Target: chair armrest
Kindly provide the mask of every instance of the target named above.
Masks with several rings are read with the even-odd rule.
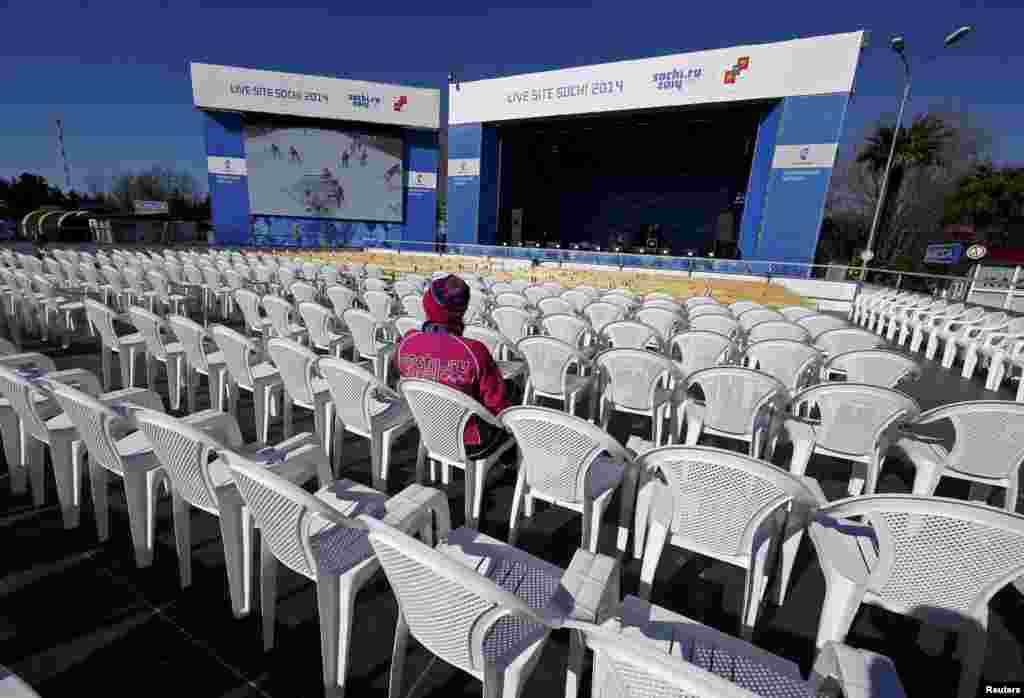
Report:
[[[40,353],[34,352],[24,352],[0,357],[0,366],[14,370],[15,369],[29,367],[36,367],[48,373],[54,372],[56,368],[52,359]]]
[[[46,374],[45,378],[51,380],[73,387],[93,397],[97,397],[102,393],[102,389],[99,379],[92,373],[84,369],[67,369],[60,371],[56,371]]]
[[[128,388],[104,393],[98,397],[98,401],[109,406],[119,403],[125,403],[159,412],[165,412],[165,408],[161,397],[156,393],[147,389],[139,388]]]
[[[208,409],[185,417],[184,421],[194,427],[206,432],[232,449],[238,450],[244,446],[244,441],[237,421],[232,415],[212,409]]]
[[[893,664],[888,657],[864,650],[856,649],[844,644],[830,642],[822,648],[817,657],[809,679],[812,690],[820,696],[839,695],[834,691],[837,687],[845,698],[904,698],[906,694]]]

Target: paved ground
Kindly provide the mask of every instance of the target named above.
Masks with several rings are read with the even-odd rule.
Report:
[[[276,650],[262,652],[258,613],[243,621],[232,618],[216,521],[199,511],[193,515],[194,584],[187,590],[179,589],[169,502],[161,503],[155,564],[147,571],[134,567],[122,490],[113,485],[111,541],[98,545],[87,493],[81,527],[73,531],[63,531],[51,481],[45,508],[35,509],[28,498],[10,496],[5,465],[0,468],[0,661],[35,686],[45,698],[86,694],[125,695],[187,695],[191,698],[256,696],[290,698],[319,696],[321,668],[314,585],[289,572],[282,572]],[[743,577],[739,571],[699,558],[684,564],[678,550],[665,555],[654,585],[653,601],[731,633],[737,628]],[[851,643],[891,655],[911,696],[952,696],[959,670],[949,645],[939,657],[926,656],[916,648],[917,624],[886,612],[866,610],[854,622]],[[783,608],[766,607],[755,640],[756,644],[810,667],[824,584],[811,547],[805,543],[798,560],[792,590]],[[356,604],[354,643],[349,674],[349,696],[386,695],[388,666],[397,607],[383,575],[363,591]],[[985,679],[1024,681],[1024,600],[1010,587],[993,600]],[[579,517],[559,510],[541,508],[521,537],[520,545],[532,553],[566,566],[580,537]],[[948,402],[992,397],[977,378],[970,382],[929,363],[922,380],[908,389],[925,409]],[[558,696],[563,689],[567,636],[555,633],[527,690],[529,695]],[[515,472],[507,469],[487,491],[483,531],[504,539]],[[479,684],[460,672],[435,663],[428,677],[427,694],[437,696],[479,696]],[[415,443],[414,433],[398,442],[392,473],[392,493],[412,481]],[[369,484],[368,450],[364,441],[349,435],[343,476]],[[830,498],[842,496],[849,467],[816,459],[811,468]],[[60,367],[100,368],[95,347],[83,342],[55,356]],[[879,491],[909,492],[910,473],[899,466],[885,468]],[[624,568],[623,593],[635,592],[640,564],[630,559]],[[456,526],[461,518],[462,481],[458,479],[449,489]],[[428,661],[428,654],[418,646],[411,651],[409,675]],[[243,402],[241,427],[253,439],[251,404]],[[618,423],[612,429],[620,435],[641,424]],[[612,529],[606,524],[602,545],[611,547]],[[965,494],[955,486],[939,492],[957,496]],[[310,417],[296,427],[312,429]],[[999,398],[1013,399],[1006,388]]]

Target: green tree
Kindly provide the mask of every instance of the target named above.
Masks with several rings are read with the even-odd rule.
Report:
[[[989,163],[984,163],[960,179],[955,190],[946,200],[944,210],[944,222],[971,224],[978,230],[987,231],[991,243],[1007,245],[1010,225],[1024,218],[1024,168],[996,167]]]

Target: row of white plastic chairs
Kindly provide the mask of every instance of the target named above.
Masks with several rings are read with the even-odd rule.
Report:
[[[850,516],[866,516],[884,550],[901,551],[873,573],[874,584],[848,595],[833,593],[827,598],[818,637],[819,648],[844,638],[859,603],[874,603],[899,612],[908,598],[923,593],[901,570],[933,565],[938,550],[973,556],[995,548],[1002,554],[982,568],[944,570],[941,580],[972,599],[970,619],[983,629],[993,580],[1021,573],[1024,564],[1012,554],[1024,541],[1021,518],[964,503],[916,497],[870,497],[829,506],[813,480],[753,458],[706,447],[666,447],[635,457],[590,423],[556,411],[530,407],[510,409],[497,421],[466,396],[434,383],[407,380],[396,395],[367,371],[335,358],[317,358],[295,342],[273,338],[269,345],[290,394],[303,391],[288,384],[305,374],[308,392],[317,390],[308,370],[311,361],[319,368],[346,426],[358,425],[358,412],[388,423],[398,413],[411,414],[420,429],[421,449],[417,478],[422,481],[424,460],[467,469],[467,499],[478,501],[488,463],[468,460],[460,439],[451,440],[451,422],[462,424],[464,412],[512,432],[522,455],[512,517],[513,541],[520,511],[531,514],[534,498],[575,509],[584,515],[584,545],[593,550],[603,507],[617,486],[624,487],[617,546],[621,551],[628,543],[633,495],[637,493],[634,555],[644,558],[639,599],[625,602],[644,606],[665,541],[748,569],[742,624],[744,634],[752,631],[768,581],[770,548],[781,547],[780,602],[784,596],[801,532],[809,526],[830,586],[852,579],[839,532]],[[235,456],[242,444],[236,421],[218,412],[194,415],[183,422],[162,414],[161,399],[149,391],[127,390],[90,398],[100,387],[82,371],[71,375],[0,371],[0,389],[26,424],[40,408],[32,393],[51,390],[79,433],[50,422],[28,428],[35,439],[49,444],[59,492],[76,485],[65,445],[77,436],[86,442],[95,497],[105,501],[103,468],[125,477],[134,536],[141,564],[152,558],[153,499],[161,465],[177,501],[220,516],[235,613],[248,613],[248,571],[241,503],[247,502],[277,560],[316,580],[324,596],[348,577],[346,613],[351,614],[351,598],[370,570],[368,547],[354,544],[349,528],[360,527],[345,516],[374,498],[391,525],[430,537],[424,515],[438,516],[442,533],[447,518],[445,498],[421,487],[401,492],[397,504],[345,482],[315,500],[288,483],[318,475],[321,485],[330,480],[330,458],[320,438],[301,434],[270,451]],[[451,586],[429,584],[435,599],[411,598],[412,588],[399,582],[413,572],[394,555],[383,554],[379,539],[372,545],[387,573],[405,572],[392,582],[406,614],[417,604],[433,604],[437,613],[447,603],[451,617],[433,617],[435,636],[467,632],[457,618],[475,612],[436,597]],[[349,621],[336,610],[322,621],[327,686],[344,679],[344,648]],[[454,583],[449,569],[395,531],[381,528],[386,541],[427,566],[418,572]],[[976,682],[984,652],[983,638],[974,626],[967,631],[969,654],[961,696]],[[183,582],[188,584],[187,510],[176,504],[175,515]],[[324,541],[325,527],[287,526],[285,522],[325,513],[335,535]],[[145,438],[132,435],[111,443],[116,424],[133,418]],[[272,637],[274,601],[264,598],[265,638]],[[948,531],[941,541],[918,540],[917,549],[906,542],[932,530]],[[954,602],[933,586],[929,598],[939,610]],[[489,545],[491,540],[472,532],[448,536],[451,545],[468,535]],[[891,526],[909,517],[918,523],[912,531]],[[488,659],[509,659],[506,646]],[[423,642],[424,627],[407,628]],[[275,478],[263,468],[282,471],[287,479]],[[215,338],[230,337],[222,328],[213,328]],[[351,395],[362,395],[362,404],[352,404]],[[263,574],[274,573],[264,557]],[[152,410],[135,414],[133,404]],[[956,536],[947,534],[953,524],[960,527]],[[481,587],[455,575],[479,592]]]

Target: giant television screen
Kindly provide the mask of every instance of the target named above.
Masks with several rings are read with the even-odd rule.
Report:
[[[250,205],[252,214],[331,218],[401,223],[403,216],[402,138],[396,136],[351,129],[330,129],[313,127],[275,126],[264,123],[248,123],[244,129]]]

